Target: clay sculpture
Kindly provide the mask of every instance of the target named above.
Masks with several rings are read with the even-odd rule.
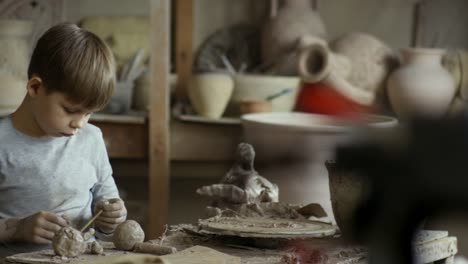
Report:
[[[237,149],[236,160],[232,167],[222,179],[220,183],[202,187],[196,190],[198,194],[209,197],[213,199],[211,206],[222,209],[236,209],[243,204],[247,203],[278,202],[279,192],[278,186],[272,183],[265,178],[261,176],[255,171],[254,166],[255,152],[253,147],[247,143],[240,143]]]
[[[94,232],[94,229],[91,229],[87,232],[83,234],[79,231],[71,227],[64,227],[57,232],[54,237],[52,242],[53,249],[56,255],[67,257],[75,257],[84,253],[88,247],[86,242],[89,238],[93,236]]]

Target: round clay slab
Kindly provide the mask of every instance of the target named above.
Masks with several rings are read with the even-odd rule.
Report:
[[[202,230],[212,234],[238,236],[242,237],[273,238],[296,238],[319,237],[330,236],[336,233],[336,228],[332,225],[320,222],[307,220],[277,219],[249,218],[223,217],[200,220],[199,224]]]

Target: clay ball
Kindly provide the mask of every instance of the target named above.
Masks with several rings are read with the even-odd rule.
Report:
[[[52,241],[53,248],[55,253],[60,256],[71,257],[75,257],[85,252],[86,248],[86,243],[80,231],[77,230],[71,227],[64,227],[57,232],[54,237]]]
[[[132,250],[136,243],[140,243],[144,241],[145,236],[144,232],[139,223],[133,220],[127,220],[118,226],[114,232],[113,239],[114,244],[117,249],[122,250]]]

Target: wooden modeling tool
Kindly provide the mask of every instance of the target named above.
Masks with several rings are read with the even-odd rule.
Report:
[[[102,209],[98,211],[93,218],[90,219],[80,230],[80,232],[84,232],[82,231],[86,230],[86,228],[94,222],[97,217],[99,217],[99,216],[103,211]]]

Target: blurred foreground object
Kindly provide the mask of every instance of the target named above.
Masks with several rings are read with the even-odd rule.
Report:
[[[466,136],[468,132],[468,121],[465,116],[443,119],[430,119],[419,117],[412,120],[407,127],[384,137],[375,137],[357,141],[354,145],[350,144],[337,148],[336,161],[339,168],[361,175],[365,180],[366,188],[363,193],[363,202],[358,205],[351,223],[353,237],[368,244],[370,252],[370,263],[388,264],[393,263],[413,263],[414,259],[411,249],[411,242],[415,231],[426,217],[451,210],[468,210],[468,193],[465,188],[468,184],[466,158],[468,154],[468,141]]]

